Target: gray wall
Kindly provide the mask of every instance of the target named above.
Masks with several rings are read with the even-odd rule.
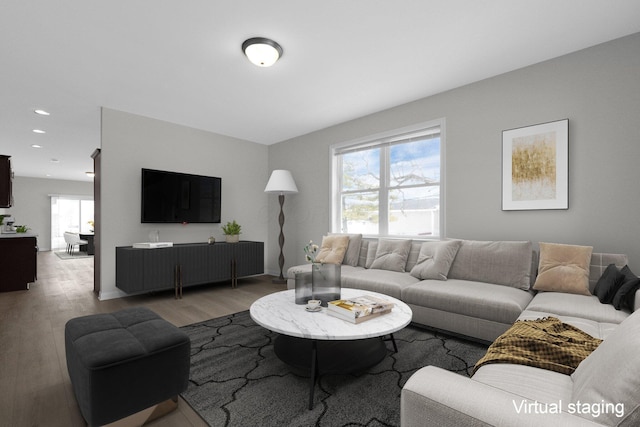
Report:
[[[115,247],[149,241],[149,231],[159,230],[160,240],[178,243],[205,242],[211,234],[219,240],[224,239],[219,224],[144,224],[140,223],[141,168],[148,168],[222,177],[222,223],[236,219],[243,227],[242,240],[267,241],[268,200],[264,190],[268,177],[266,146],[118,111],[102,108],[101,157],[101,201],[102,207],[100,228],[102,256],[101,271],[101,300],[124,295],[115,286]]]
[[[529,240],[594,246],[594,251],[625,253],[630,256],[630,266],[637,274],[640,270],[640,246],[637,241],[640,224],[640,203],[637,186],[640,180],[640,83],[640,33],[433,96],[277,144],[269,147],[269,169],[283,168],[291,170],[300,192],[286,198],[285,249],[286,267],[304,262],[302,247],[311,239],[319,242],[330,226],[329,185],[329,145],[442,117],[446,119],[445,232],[446,237],[489,240]],[[569,118],[569,210],[543,211],[501,211],[501,139],[503,130],[558,120]],[[268,242],[273,251],[277,250],[277,219],[271,215]],[[269,259],[269,269],[277,268],[275,259]]]
[[[30,231],[38,235],[38,242],[39,250],[46,251],[51,250],[51,204],[50,195],[93,196],[93,182],[88,182],[22,177],[15,177],[13,181],[13,187],[14,207],[7,209],[2,209],[3,213],[12,214],[17,224],[26,225],[32,229]]]

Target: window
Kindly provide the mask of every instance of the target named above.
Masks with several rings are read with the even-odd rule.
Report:
[[[364,140],[332,146],[332,177],[333,193],[332,210],[333,220],[332,228],[333,232],[358,233],[374,236],[391,236],[425,238],[439,238],[442,234],[442,195],[441,172],[443,161],[442,132],[443,120],[391,132]]]

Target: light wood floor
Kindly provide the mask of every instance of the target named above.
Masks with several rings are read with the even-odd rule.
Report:
[[[19,426],[86,426],[77,406],[67,371],[64,344],[64,326],[69,319],[88,314],[108,312],[131,306],[146,306],[178,327],[248,309],[252,302],[264,295],[285,289],[286,285],[272,284],[270,275],[241,279],[236,289],[230,288],[230,282],[185,289],[182,300],[176,300],[171,292],[101,301],[93,294],[93,258],[61,260],[52,252],[40,252],[38,256],[38,280],[30,286],[30,290],[0,293],[0,426],[14,427]],[[207,425],[181,400],[177,410],[149,424],[157,427],[190,426],[202,426]]]

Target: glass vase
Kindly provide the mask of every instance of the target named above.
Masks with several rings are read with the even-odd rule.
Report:
[[[309,300],[313,299],[312,294],[312,272],[308,272],[304,273],[295,273],[295,304],[306,304]]]
[[[313,299],[317,299],[321,301],[321,306],[326,307],[329,301],[340,299],[341,295],[341,264],[328,264],[314,263],[312,266],[312,293]]]

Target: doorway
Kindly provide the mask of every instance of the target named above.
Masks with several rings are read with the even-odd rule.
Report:
[[[80,234],[94,234],[94,201],[92,197],[88,196],[69,196],[57,195],[51,197],[51,251],[65,248],[66,244],[64,238],[64,233],[68,231]]]

